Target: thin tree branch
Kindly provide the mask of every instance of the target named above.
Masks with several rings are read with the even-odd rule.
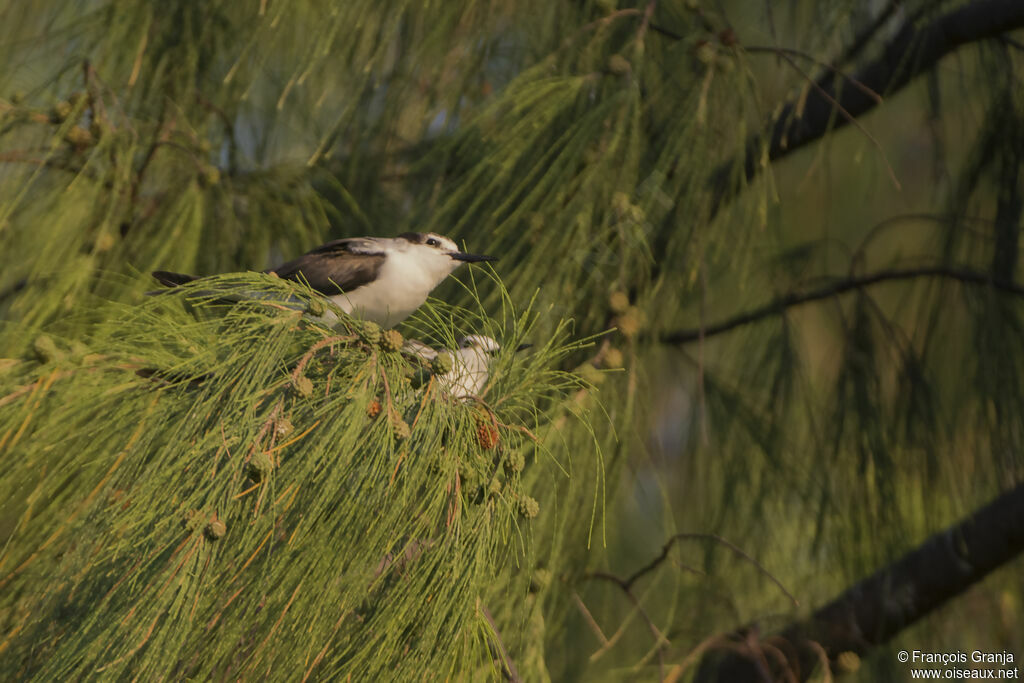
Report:
[[[605,635],[600,627],[597,623],[589,609],[576,591],[572,591],[573,597],[578,609],[603,646],[608,644],[609,640]]]
[[[670,645],[670,641],[661,631],[647,612],[627,581],[611,573],[598,571],[587,573],[582,576],[583,579],[597,579],[610,582],[618,586],[633,604],[636,610],[650,630],[655,641],[655,648],[659,658],[659,664],[662,674],[659,679],[664,678],[664,651],[666,646]]]
[[[486,606],[480,605],[481,612],[491,629],[494,639],[494,644],[498,650],[500,655],[503,668],[503,674],[510,683],[522,683],[522,680],[513,661],[508,652],[502,640],[495,622],[490,612]]]
[[[772,581],[795,606],[799,606],[799,602],[785,587],[781,582],[748,554],[739,547],[718,535],[706,533],[684,533],[676,533],[666,541],[660,554],[649,563],[635,572],[623,582],[627,588],[631,588],[636,581],[655,569],[668,558],[669,551],[676,542],[682,540],[711,540],[724,546],[756,567],[761,573]]]
[[[643,607],[633,588],[637,581],[653,571],[667,560],[671,549],[678,540],[711,540],[726,547],[755,566],[759,571],[773,582],[792,601],[795,606],[799,606],[799,602],[781,583],[753,558],[737,546],[717,535],[704,533],[684,533],[674,534],[665,542],[659,555],[625,579],[609,572],[598,571],[584,574],[582,579],[597,579],[612,583],[619,587],[633,604],[637,612],[646,623],[655,640],[655,651],[658,655],[663,678],[664,680],[664,648],[670,644],[669,639],[663,634]],[[606,639],[592,619],[587,610],[586,614],[604,642],[601,649],[591,656],[591,661],[613,645],[622,631],[616,633],[611,640]],[[578,595],[576,595],[580,608],[586,609]]]
[[[853,78],[844,71],[824,61],[820,60],[809,54],[795,49],[769,46],[742,46],[743,52],[754,54],[762,53],[773,54],[781,58],[786,57],[799,57],[811,62],[817,66],[831,72],[844,79],[880,104],[883,98],[879,94]],[[801,69],[800,74],[806,76]]]
[[[916,77],[929,70],[943,57],[966,44],[997,37],[1003,33],[1024,27],[1024,3],[1017,0],[977,0],[920,26],[909,20],[888,43],[878,58],[856,73],[851,78],[873,92],[891,94],[903,88]],[[855,118],[873,109],[879,102],[860,88],[838,88],[834,75],[829,74],[817,79],[817,96],[808,96],[801,111],[799,98],[789,102],[781,109],[769,134],[767,159],[774,161],[824,136],[827,132],[847,125],[849,118],[833,116],[837,106]],[[716,212],[722,202],[733,193],[735,160],[723,164],[713,173],[711,181],[715,194],[712,212]],[[760,172],[764,156],[762,136],[756,135],[748,139],[743,161],[744,176],[749,181]]]
[[[893,95],[917,77],[929,71],[942,58],[964,45],[993,38],[1002,39],[1005,33],[1024,27],[1024,3],[1017,0],[977,0],[919,26],[920,13],[907,18],[902,27],[885,45],[880,55],[875,60],[852,75],[839,75],[831,70],[818,78],[809,93],[800,93],[778,109],[767,135],[767,151],[764,134],[756,133],[748,137],[742,154],[723,163],[710,172],[707,182],[710,198],[707,221],[711,221],[727,201],[742,189],[738,173],[748,182],[754,179],[767,164],[783,158],[792,152],[821,138],[831,130],[839,129],[879,104],[878,94]],[[890,3],[864,31],[857,36],[836,64],[840,65],[861,52],[890,20],[900,3]],[[655,251],[664,249],[672,231],[665,228],[656,239]],[[651,29],[672,39],[682,39],[681,35],[660,26],[652,25]],[[663,268],[656,264],[651,276],[656,280]],[[838,106],[846,116],[835,117]],[[664,225],[675,225],[670,217]],[[678,203],[673,211],[680,210],[682,205]]]
[[[23,163],[55,169],[67,172],[76,175],[82,173],[83,169],[70,163],[65,159],[53,157],[33,156],[28,151],[16,150],[0,152],[0,162],[5,163]]]
[[[825,299],[886,282],[918,279],[927,277],[948,279],[971,285],[983,286],[1024,298],[1024,285],[995,279],[988,273],[938,266],[921,268],[884,270],[868,275],[844,279],[811,291],[788,293],[767,304],[705,328],[685,329],[662,335],[661,342],[671,344],[684,344],[725,333],[746,325],[758,322],[766,318],[783,314],[790,308],[811,302]]]
[[[789,65],[810,84],[813,89],[837,111],[847,123],[855,127],[875,146],[883,161],[896,188],[901,189],[901,185],[898,180],[894,169],[885,154],[884,149],[875,137],[858,121],[856,117],[845,109],[841,103],[837,100],[823,87],[821,83],[812,79],[786,52],[780,50],[775,53]],[[848,79],[864,94],[879,104],[882,98],[875,92],[855,79]],[[842,78],[847,78],[844,74]]]

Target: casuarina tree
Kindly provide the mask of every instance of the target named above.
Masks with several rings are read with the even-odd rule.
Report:
[[[7,680],[141,679],[400,680],[807,680],[847,673],[868,681],[908,678],[899,650],[1021,653],[1020,586],[1011,574],[1024,544],[1024,325],[1019,261],[1024,151],[1024,4],[1010,0],[755,3],[684,0],[545,2],[138,2],[0,4],[0,455],[0,671]],[[331,304],[305,283],[261,272],[335,238],[435,231],[500,261],[463,267],[393,331],[344,315],[333,325],[320,318]],[[500,345],[479,396],[452,395],[453,352],[467,334],[487,335]],[[155,269],[207,276],[167,291],[149,276]],[[442,352],[416,355],[412,340]]]

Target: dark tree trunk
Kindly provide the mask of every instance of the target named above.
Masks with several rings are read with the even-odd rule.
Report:
[[[733,637],[730,646],[711,653],[702,660],[695,680],[704,683],[732,683],[793,680],[806,681],[820,663],[823,652],[832,663],[841,653],[850,652],[863,655],[964,591],[994,570],[1018,556],[1024,548],[1024,487],[1022,483],[955,525],[932,536],[917,548],[849,589],[805,620],[794,623],[776,635],[761,639],[751,637],[749,629]]]

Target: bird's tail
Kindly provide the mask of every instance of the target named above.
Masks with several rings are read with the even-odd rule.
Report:
[[[163,271],[155,271],[151,273],[159,283],[167,287],[176,287],[181,285],[199,279],[195,276],[186,274]]]

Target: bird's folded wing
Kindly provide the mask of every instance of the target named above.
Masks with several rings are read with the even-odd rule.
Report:
[[[415,356],[425,361],[432,361],[439,353],[429,346],[415,339],[409,339],[404,342],[401,352],[406,355]]]
[[[349,292],[376,279],[385,259],[385,254],[374,240],[359,238],[348,238],[327,243],[294,260],[267,271],[285,279],[305,282],[316,291],[328,295],[335,295],[341,292]]]
[[[151,274],[158,282],[166,287],[176,287],[198,279],[197,276],[166,271],[155,271]]]
[[[380,255],[383,253],[380,242],[374,239],[366,238],[345,238],[332,241],[319,246],[308,252],[306,255],[326,253],[324,254],[336,254],[341,253],[371,255]]]

